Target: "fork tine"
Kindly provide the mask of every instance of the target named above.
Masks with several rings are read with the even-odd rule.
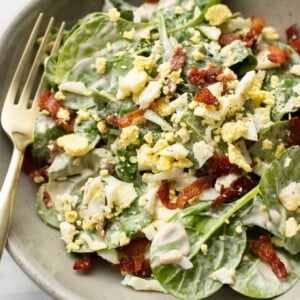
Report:
[[[47,85],[47,82],[45,74],[43,74],[40,81],[33,100],[31,108],[32,110],[37,109],[38,109],[37,102],[39,100],[41,92],[44,90]],[[65,26],[65,22],[62,22],[61,24],[51,51],[51,55],[55,54],[58,50],[62,39]]]
[[[44,55],[46,46],[47,46],[51,30],[53,26],[54,20],[52,16],[49,21],[45,32],[38,50],[35,56],[35,58],[31,68],[19,99],[19,103],[17,103],[21,106],[27,106],[30,99],[30,97],[35,80],[37,75],[38,69],[42,61],[42,59]]]
[[[42,19],[44,13],[40,13],[33,28],[22,55],[17,67],[17,68],[12,79],[12,81],[7,93],[7,98],[5,99],[9,99],[9,101],[5,101],[4,105],[9,103],[13,103],[15,99],[22,75],[24,70],[24,66],[30,57],[32,52],[32,48],[36,41],[36,40]]]

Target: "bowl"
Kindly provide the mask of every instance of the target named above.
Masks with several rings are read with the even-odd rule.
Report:
[[[54,298],[71,300],[82,299],[110,299],[127,300],[139,298],[144,300],[175,299],[171,296],[153,292],[139,292],[124,287],[119,283],[123,277],[108,264],[100,261],[90,275],[81,275],[73,272],[72,268],[75,257],[71,254],[66,253],[63,242],[59,239],[59,232],[44,224],[35,211],[35,195],[37,188],[27,176],[22,173],[17,192],[13,220],[7,247],[9,252],[17,263],[29,277]],[[28,34],[39,12],[44,12],[47,17],[54,16],[57,23],[65,19],[70,27],[79,18],[90,12],[100,10],[103,4],[102,0],[68,0],[62,1],[39,0],[31,2],[25,7],[16,19],[12,20],[8,28],[1,38],[0,51],[0,80],[1,84],[0,95],[0,109],[1,109],[8,87]],[[298,0],[283,1],[279,0],[250,0],[246,1],[236,0],[227,0],[226,3],[235,11],[242,11],[246,16],[261,15],[265,17],[268,24],[280,29],[283,39],[285,27],[297,22],[297,11],[299,12],[300,4]],[[9,140],[0,127],[0,171],[0,183],[2,183],[8,166],[12,148]],[[214,300],[237,300],[248,299],[225,288],[209,299]],[[296,299],[300,291],[300,283],[278,300]]]

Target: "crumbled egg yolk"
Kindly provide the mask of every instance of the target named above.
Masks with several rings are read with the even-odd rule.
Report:
[[[223,4],[217,4],[208,8],[208,9],[205,15],[205,19],[209,22],[210,25],[214,26],[218,26],[229,20],[231,18],[232,14],[231,10],[225,5]]]
[[[156,63],[155,59],[151,56],[147,57],[143,56],[136,56],[134,62],[133,61],[134,66],[141,70],[145,70],[143,69],[149,70],[153,69],[156,65]]]
[[[170,102],[168,98],[166,97],[162,97],[156,102],[154,108],[153,106],[153,111],[157,113],[159,116],[164,117],[170,116],[171,114],[175,112],[175,108],[171,106],[170,107]]]
[[[106,70],[107,59],[102,57],[98,57],[98,59],[97,57],[95,61],[95,65],[96,71],[100,74],[104,74]]]
[[[65,218],[66,222],[71,223],[75,223],[75,221],[76,221],[78,217],[78,213],[77,212],[73,210],[74,211],[69,211],[65,212]]]
[[[70,119],[70,113],[67,109],[61,108],[60,108],[57,113],[57,115],[56,113],[57,118],[61,119],[64,123],[68,122]]]
[[[199,31],[195,30],[190,38],[190,41],[194,43],[195,44],[199,44],[201,41],[201,36]]]
[[[80,123],[80,122],[89,120],[91,116],[89,112],[82,109],[79,109],[77,112],[77,114],[76,123]]]
[[[278,33],[275,29],[274,27],[268,26],[269,27],[265,27],[262,32],[264,38],[271,41],[278,40],[280,37]]]
[[[243,121],[239,120],[236,122],[229,122],[225,123],[222,127],[221,132],[222,139],[226,142],[231,143],[237,140],[242,137],[244,137],[247,135],[248,131],[248,129],[246,125]]]
[[[148,132],[145,136],[144,134],[144,137],[143,137],[145,141],[149,144],[152,144],[153,142],[153,136],[152,132]]]
[[[229,159],[232,164],[235,164],[247,172],[251,172],[252,170],[252,168],[249,163],[243,152],[244,149],[240,149],[242,148],[236,145],[230,144],[228,146],[228,155]]]
[[[184,14],[184,10],[183,7],[179,6],[175,6],[174,11],[175,9],[175,13],[176,15],[180,15]]]
[[[299,226],[295,218],[294,217],[290,217],[285,221],[284,230],[284,234],[287,238],[291,238],[298,234],[299,229]]]
[[[119,11],[116,8],[112,7],[114,8],[110,8],[108,12],[108,15],[111,21],[115,23],[120,19],[120,15],[121,15]]]
[[[57,140],[57,144],[58,146],[63,148],[66,153],[71,156],[80,156],[84,155],[89,152],[90,149],[88,137],[82,136],[75,134],[69,134],[59,137]]]
[[[194,51],[193,51],[191,55],[192,55],[193,59],[196,61],[200,61],[204,60],[205,57],[204,54],[197,50],[196,50]]]
[[[133,126],[129,126],[122,129],[120,136],[119,144],[123,147],[125,148],[132,144],[136,144],[139,143],[139,127],[135,126],[137,125],[131,125]]]
[[[102,120],[97,123],[97,127],[98,131],[102,134],[104,134],[108,132],[108,128],[105,122],[105,121]]]
[[[147,144],[142,145],[138,151],[137,160],[138,158],[138,165],[140,170],[152,170],[153,173],[168,171],[175,168],[187,168],[193,165],[191,161],[186,158],[188,154],[188,150],[184,146],[180,144],[176,144],[170,145],[166,139],[159,139],[153,147]]]
[[[136,31],[133,27],[130,31],[124,31],[123,36],[123,38],[130,40],[134,40],[134,39],[136,35]]]
[[[143,70],[138,69],[140,68],[134,67],[125,77],[120,79],[119,88],[117,94],[117,99],[121,100],[126,98],[128,96],[133,95],[133,98],[137,98],[138,96],[144,88],[149,79],[149,78],[148,74]]]
[[[55,99],[60,100],[65,100],[66,98],[66,97],[62,91],[57,91],[55,94]]]

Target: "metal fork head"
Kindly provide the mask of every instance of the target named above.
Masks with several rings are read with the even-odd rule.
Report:
[[[41,13],[38,17],[26,45],[7,93],[4,103],[1,116],[1,123],[4,130],[10,138],[14,145],[20,150],[24,151],[28,144],[32,142],[33,138],[33,131],[34,125],[39,109],[38,104],[38,100],[43,89],[45,89],[47,84],[45,76],[41,74],[39,68],[43,62],[45,56],[46,50],[49,45],[49,41],[54,22],[54,17],[50,18],[49,22],[43,35],[38,50],[35,49],[37,39],[42,24],[43,14]],[[56,37],[55,41],[52,45],[51,54],[55,54],[59,47],[63,35],[64,25],[64,21],[60,27]],[[24,85],[22,78],[26,78]],[[29,72],[27,67],[31,65]]]

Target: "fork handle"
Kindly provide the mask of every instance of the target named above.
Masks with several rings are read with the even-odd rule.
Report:
[[[15,146],[13,150],[12,156],[8,170],[1,190],[0,199],[0,259],[1,259],[7,240],[12,218],[13,211],[13,207],[17,185],[20,174],[21,169],[24,155],[24,151],[20,150]]]

